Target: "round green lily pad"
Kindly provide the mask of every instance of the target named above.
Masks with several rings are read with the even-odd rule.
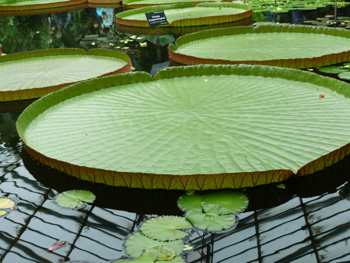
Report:
[[[182,253],[183,247],[184,245],[182,240],[168,241],[170,242],[160,241],[154,240],[144,235],[140,232],[138,232],[134,234],[130,236],[129,236],[125,243],[125,247],[126,251],[131,257],[136,258],[140,257],[141,256],[143,251],[155,248],[159,249],[164,246],[165,248],[168,247],[174,250],[176,254],[176,255],[180,255]]]
[[[318,68],[318,70],[325,73],[334,74],[338,74],[346,72],[349,72],[349,69],[345,68],[344,68],[341,66],[325,66],[327,67],[322,67]]]
[[[350,59],[350,32],[346,30],[333,29],[320,27],[283,25],[263,25],[255,27],[251,26],[212,30],[206,30],[191,34],[185,35],[177,39],[176,44],[169,45],[169,54],[171,59],[176,62],[187,65],[202,64],[253,64],[268,65],[295,68],[304,68],[321,66],[341,63]]]
[[[210,206],[207,207],[207,211],[204,213],[195,211],[191,211],[187,212],[186,217],[193,225],[202,230],[216,232],[229,229],[236,225],[236,216],[232,214],[230,215],[221,215],[216,212],[216,210],[215,205],[211,204],[212,208],[211,210]]]
[[[250,6],[244,4],[228,3],[201,3],[197,4],[187,3],[179,4],[155,6],[139,8],[122,12],[116,15],[117,20],[117,24],[136,27],[149,27],[145,14],[146,13],[158,11],[164,11],[168,24],[161,27],[168,26],[174,27],[193,26],[208,25],[226,23],[240,20],[252,16],[252,10]]]
[[[0,101],[8,101],[38,98],[50,92],[80,81],[98,77],[128,72],[131,66],[129,57],[122,53],[117,51],[103,50],[94,49],[87,52],[80,49],[56,49],[54,50],[44,50],[13,54],[0,57]]]
[[[338,77],[341,79],[346,80],[350,80],[350,72],[348,71],[349,72],[344,72],[339,74]]]
[[[47,165],[83,180],[117,186],[150,189],[175,189],[196,190],[238,188],[280,182],[294,175],[311,174],[335,163],[349,154],[350,124],[350,87],[348,83],[307,72],[276,67],[240,65],[232,66],[216,66],[202,65],[190,67],[174,67],[158,72],[155,78],[144,72],[128,73],[82,82],[50,94],[34,102],[18,117],[17,130],[27,150],[37,159]]]
[[[209,2],[228,2],[230,1],[214,0],[203,1],[193,0],[124,0],[123,3],[124,8],[126,8],[131,9],[144,7],[158,5],[165,5],[183,3],[190,3]]]
[[[247,196],[239,192],[225,191],[219,191],[211,193],[200,195],[182,195],[178,200],[178,204],[179,208],[186,212],[193,211],[202,212],[204,208],[203,206],[210,205],[216,205],[216,213],[222,215],[231,214],[235,213],[240,212],[245,209],[248,205],[248,200]]]
[[[88,191],[84,190],[71,190],[60,193],[55,199],[57,204],[62,207],[67,208],[79,208],[84,206],[84,202],[92,203],[96,198],[95,195]]]
[[[180,230],[185,229],[189,229],[193,227],[186,219],[182,217],[172,216],[162,216],[160,217],[156,217],[144,222],[141,227],[142,233],[151,238],[156,240],[167,241],[171,241],[185,238],[189,234]]]

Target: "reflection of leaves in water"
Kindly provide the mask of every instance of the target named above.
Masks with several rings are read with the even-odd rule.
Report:
[[[19,113],[2,113],[4,114],[0,114],[0,143],[5,143],[5,146],[13,148],[17,148],[16,147],[19,142],[19,138],[17,133],[15,124],[17,120]]]

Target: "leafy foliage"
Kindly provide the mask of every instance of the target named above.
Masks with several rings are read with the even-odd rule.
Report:
[[[172,216],[162,216],[160,217],[156,217],[144,222],[141,227],[142,233],[151,238],[156,240],[165,241],[171,241],[175,240],[182,239],[189,234],[178,229],[188,229],[193,227],[186,219],[182,217]]]
[[[192,224],[198,228],[203,230],[216,232],[219,231],[226,230],[233,227],[236,223],[236,219],[235,215],[222,215],[218,214],[217,210],[218,210],[216,205],[211,204],[207,204],[203,209],[205,213],[195,211],[191,211],[187,212],[186,217]]]
[[[179,208],[186,212],[194,211],[199,212],[206,211],[207,205],[211,205],[208,209],[212,212],[216,212],[217,214],[224,215],[231,214],[239,212],[243,210],[247,207],[248,203],[248,198],[243,194],[239,192],[227,191],[217,191],[212,193],[207,194],[195,195],[183,195],[179,198],[178,203]]]
[[[59,194],[56,198],[56,203],[60,206],[66,208],[79,208],[84,206],[84,202],[88,202],[90,203],[94,201],[95,199],[95,195],[88,191],[84,190],[69,190],[71,191],[66,191]]]
[[[164,247],[164,248],[168,247],[175,251],[176,255],[180,255],[182,253],[183,247],[184,245],[182,240],[170,241],[169,242],[159,241],[152,239],[146,236],[140,232],[138,232],[134,234],[130,236],[129,236],[125,243],[125,247],[126,251],[131,257],[136,258],[140,257],[141,256],[143,251],[155,248],[159,249],[160,248]]]
[[[13,200],[6,198],[0,198],[0,216],[2,216],[8,213],[7,212],[7,211],[2,209],[11,209],[11,211],[14,207],[15,206],[15,202]]]

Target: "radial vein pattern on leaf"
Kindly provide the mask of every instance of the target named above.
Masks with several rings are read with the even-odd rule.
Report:
[[[176,53],[202,58],[220,59],[234,61],[265,60],[282,59],[305,58],[309,58],[322,56],[328,54],[338,53],[349,50],[350,43],[350,39],[342,38],[329,35],[298,33],[283,33],[278,32],[274,33],[257,33],[241,34],[209,38],[191,42],[178,47]]]
[[[212,16],[217,16],[232,15],[242,13],[247,11],[247,10],[236,8],[214,7],[203,7],[195,6],[197,7],[189,8],[184,8],[164,10],[167,20],[170,23],[177,20],[195,18],[205,17]],[[130,20],[141,20],[146,21],[146,18],[144,13],[138,13],[140,14],[131,15],[127,17],[126,18]]]
[[[70,99],[50,108],[36,118],[26,130],[23,137],[26,144],[49,157],[81,166],[91,167],[116,171],[182,175],[191,174],[233,173],[282,169],[289,169],[295,172],[302,166],[349,143],[350,133],[350,123],[347,118],[350,114],[350,104],[349,100],[334,92],[316,85],[282,79],[251,76],[224,75],[165,79],[139,84],[133,84],[100,90]],[[320,94],[326,95],[323,99],[319,98]]]
[[[0,91],[9,91],[25,89],[31,89],[57,85],[79,81],[100,76],[117,70],[126,65],[126,62],[119,59],[113,58],[93,56],[57,56],[53,57],[43,57],[0,63]]]

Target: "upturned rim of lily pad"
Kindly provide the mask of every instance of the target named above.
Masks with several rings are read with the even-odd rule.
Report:
[[[129,57],[125,54],[121,52],[112,50],[100,49],[91,49],[87,51],[82,49],[74,48],[67,48],[65,49],[53,49],[41,50],[9,54],[5,56],[0,56],[0,64],[8,62],[25,61],[26,59],[39,58],[62,56],[91,56],[100,57],[113,58],[124,61],[125,65],[121,67],[116,70],[109,72],[97,77],[103,77],[118,74],[129,72],[131,68],[131,61]],[[34,99],[39,98],[51,92],[56,91],[64,87],[80,82],[79,80],[75,82],[69,82],[61,84],[37,88],[24,89],[10,90],[0,91],[0,102],[14,101]]]
[[[170,3],[160,1],[156,5],[155,3],[151,4],[146,0],[124,0],[123,3],[124,8],[129,9],[134,9],[152,6],[164,5],[168,5]],[[179,1],[173,4],[177,4],[188,3],[197,4],[205,2],[215,2],[213,3],[222,2],[231,2],[230,0],[214,1],[216,0],[208,1],[204,1],[206,0],[201,1],[197,0],[193,1],[187,1],[177,0]]]
[[[159,11],[164,11],[174,9],[189,9],[197,7],[209,8],[212,7],[226,8],[239,9],[246,10],[237,14],[225,15],[206,16],[197,18],[178,19],[173,21],[168,24],[159,26],[160,27],[179,27],[198,26],[220,24],[232,22],[241,20],[252,16],[252,8],[248,5],[244,4],[217,2],[213,3],[209,2],[207,3],[201,3],[197,4],[189,3],[184,3],[167,5],[151,6],[134,9],[125,11],[117,14],[116,17],[117,24],[133,27],[150,27],[145,16],[145,20],[140,20],[128,19],[128,16],[145,13]]]
[[[311,174],[335,163],[344,158],[350,153],[350,144],[345,145],[314,160],[302,166],[295,172],[288,169],[280,169],[249,172],[188,174],[178,174],[148,173],[110,170],[78,165],[50,157],[36,150],[26,139],[24,135],[27,128],[39,115],[58,104],[70,99],[99,90],[131,84],[153,82],[159,80],[169,80],[181,77],[229,75],[264,77],[282,79],[317,85],[329,89],[349,98],[350,94],[349,84],[326,77],[318,76],[313,73],[275,67],[241,65],[231,66],[224,66],[203,65],[199,66],[171,68],[158,72],[154,78],[146,72],[135,72],[82,82],[48,95],[31,104],[21,115],[17,122],[17,130],[27,151],[38,160],[46,165],[83,180],[117,186],[132,188],[157,189],[206,190],[210,189],[239,188],[279,182],[283,181],[294,175],[302,175]]]
[[[230,60],[226,59],[204,58],[178,53],[177,51],[180,47],[196,41],[225,36],[251,34],[278,33],[296,33],[315,34],[326,35],[350,39],[350,32],[344,29],[323,27],[319,27],[296,25],[260,25],[256,26],[252,25],[250,26],[241,26],[223,29],[207,30],[185,35],[178,38],[174,44],[170,44],[168,47],[169,56],[171,60],[184,65],[213,64],[228,64],[233,65],[237,64],[264,65],[299,69],[317,67],[331,65],[341,63],[350,60],[350,49],[344,52],[327,54],[320,56],[313,56],[305,58],[279,59],[249,60]]]
[[[97,3],[102,5],[107,4],[116,4],[116,3],[120,4],[123,0],[70,0],[66,1],[60,1],[49,3],[37,4],[15,5],[0,5],[0,14],[7,16],[11,14],[12,15],[20,15],[18,14],[25,15],[45,14],[48,12],[64,11],[64,8],[74,8],[70,10],[75,10],[74,7],[75,6],[79,7],[76,9],[81,9],[82,5],[86,4],[88,8],[89,3],[93,4],[97,4]],[[26,13],[20,13],[24,11]]]

